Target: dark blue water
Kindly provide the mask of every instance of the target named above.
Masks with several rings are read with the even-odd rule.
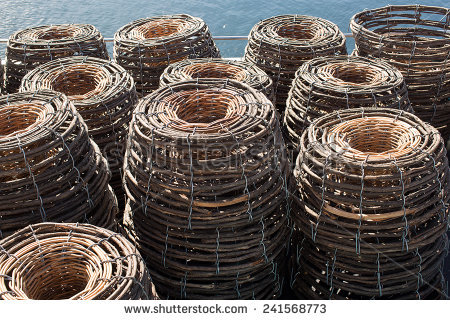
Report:
[[[315,0],[221,0],[202,1],[196,0],[130,0],[126,1],[112,0],[23,0],[4,0],[1,4],[0,38],[7,38],[11,33],[26,27],[47,24],[70,23],[89,23],[95,25],[105,37],[112,37],[117,29],[131,21],[140,18],[163,14],[186,13],[203,18],[209,26],[213,35],[247,35],[254,24],[265,18],[281,14],[301,14],[317,16],[330,20],[337,24],[343,32],[347,32],[350,19],[352,15],[366,8],[380,7],[389,4],[409,4],[405,1],[389,0],[374,1],[366,0],[329,0],[325,1]],[[243,56],[246,41],[221,41],[217,43],[224,57],[232,57]],[[450,7],[449,0],[428,0],[420,4]],[[349,50],[354,44],[349,43]],[[0,48],[4,52],[4,46]]]

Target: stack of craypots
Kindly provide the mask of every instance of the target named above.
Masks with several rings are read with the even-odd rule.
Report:
[[[284,133],[296,156],[293,163],[295,183],[292,210],[295,227],[290,265],[291,288],[298,297],[310,299],[446,299],[447,295],[443,267],[448,245],[448,211],[450,179],[449,164],[445,147],[448,129],[444,107],[448,99],[447,65],[449,38],[435,39],[448,24],[444,18],[449,9],[421,6],[391,6],[383,8],[365,11],[354,16],[351,23],[358,49],[352,57],[337,57],[317,58],[305,63],[297,72],[289,96],[284,116]],[[422,12],[438,16],[433,23],[418,18]],[[430,31],[425,25],[439,29]]]
[[[450,190],[450,173],[446,141],[449,137],[449,65],[448,8],[417,6],[389,6],[357,13],[350,22],[357,48],[348,56],[345,36],[335,24],[321,18],[302,15],[281,15],[262,20],[251,29],[243,60],[223,59],[204,20],[185,14],[163,15],[135,20],[120,28],[114,36],[112,62],[101,33],[93,25],[73,24],[32,27],[15,33],[9,38],[0,89],[9,95],[0,97],[0,299],[14,300],[33,299],[271,299],[297,297],[301,299],[448,299],[443,267],[447,255]]]

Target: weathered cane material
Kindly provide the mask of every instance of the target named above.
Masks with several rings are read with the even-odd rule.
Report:
[[[135,248],[124,236],[96,226],[84,224],[41,223],[28,226],[16,232],[12,235],[0,241],[0,300],[59,300],[63,299],[80,300],[129,300],[158,299],[157,295],[144,262],[139,253]]]
[[[124,221],[130,226],[132,236],[146,260],[156,286],[161,297],[197,299],[227,299],[274,298],[280,295],[283,281],[283,263],[289,236],[289,215],[288,190],[289,168],[276,112],[272,104],[263,93],[235,80],[200,79],[176,83],[159,89],[139,102],[131,124],[126,156],[124,181],[129,202],[129,209]]]
[[[358,54],[362,56],[382,58],[400,70],[408,87],[409,98],[417,116],[430,123],[439,130],[445,139],[450,138],[450,35],[448,31],[450,27],[450,8],[419,5],[396,5],[363,11],[353,16],[350,25],[356,43]]]
[[[442,263],[446,253],[450,176],[444,141],[437,130],[410,113],[399,110],[367,108],[338,111],[317,119],[302,135],[299,155],[294,173],[297,183],[298,193],[293,199],[293,218],[301,233],[298,241],[292,271],[292,286],[299,295],[311,298],[351,299],[445,298],[442,270]]]
[[[6,52],[5,79],[5,83],[6,91],[10,93],[18,91],[23,77],[30,71],[40,65],[52,60],[70,56],[91,56],[109,60],[109,57],[103,37],[99,31],[92,25],[86,24],[60,24],[62,25],[39,26],[21,30],[11,35],[8,41]]]
[[[297,69],[305,62],[313,58],[321,56],[327,56],[347,53],[344,35],[335,24],[327,20],[315,17],[298,15],[282,15],[263,20],[254,26],[250,32],[248,45],[245,50],[245,55],[244,60],[254,63],[271,77],[274,86],[277,108],[280,113],[283,113],[286,107],[286,100]]]
[[[42,90],[38,92],[26,92],[0,97],[0,239],[30,224],[49,221],[56,222],[87,222],[101,227],[114,228],[117,209],[117,200],[109,184],[110,173],[106,159],[102,156],[98,147],[89,137],[86,124],[65,95],[50,90]]]
[[[202,19],[183,14],[176,14],[139,19],[124,26],[117,31],[114,37],[114,58],[117,63],[125,68],[134,78],[138,92],[143,95],[147,94],[158,88],[160,77],[166,67],[172,63],[191,58],[220,57],[220,53],[213,40],[208,27]]]

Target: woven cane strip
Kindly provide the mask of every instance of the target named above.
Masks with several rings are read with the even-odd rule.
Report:
[[[376,57],[384,59],[400,70],[404,76],[408,87],[409,97],[417,116],[423,120],[429,122],[438,129],[445,138],[450,137],[450,61],[450,35],[448,31],[450,26],[450,9],[446,8],[418,5],[397,5],[362,11],[351,18],[351,29],[354,35],[358,52],[360,56]]]
[[[401,74],[398,70],[381,60],[371,60],[366,58],[350,56],[337,56],[333,57],[321,57],[310,60],[298,69],[290,91],[284,118],[284,126],[288,140],[292,145],[297,150],[302,132],[316,119],[323,115],[337,110],[361,107],[395,108],[402,110],[411,110],[408,98],[406,85]]]
[[[0,241],[0,299],[9,300],[59,300],[63,299],[84,300],[127,300],[158,299],[145,264],[140,255],[132,244],[121,235],[105,229],[86,224],[72,224],[42,223],[28,226]]]
[[[283,279],[283,256],[287,245],[289,208],[287,202],[289,169],[275,109],[264,94],[234,80],[199,79],[180,82],[159,89],[139,102],[132,120],[125,161],[125,185],[130,204],[125,219],[149,267],[158,290],[163,297],[196,299],[215,298],[219,299],[272,298],[279,296]]]
[[[90,136],[98,145],[103,154],[108,160],[112,175],[110,183],[119,199],[120,208],[124,207],[124,193],[121,185],[123,160],[126,136],[134,107],[137,101],[137,96],[133,78],[122,67],[115,63],[97,58],[89,57],[70,57],[53,61],[40,66],[29,73],[23,78],[21,91],[33,91],[41,89],[49,89],[64,93],[73,103],[87,124]]]
[[[367,108],[338,111],[317,119],[302,135],[299,155],[294,173],[297,180],[298,193],[294,200],[294,219],[304,239],[296,248],[304,258],[296,259],[300,269],[293,268],[296,291],[311,298],[323,297],[336,298],[405,298],[444,297],[443,286],[432,281],[442,278],[442,263],[447,242],[447,230],[450,177],[444,142],[437,130],[410,113],[399,110]]]
[[[277,107],[280,113],[284,112],[286,105],[286,101],[291,84],[297,70],[303,63],[315,57],[339,54],[346,54],[345,37],[335,24],[323,19],[314,17],[297,15],[282,15],[263,20],[254,26],[251,31],[249,37],[249,41],[245,51],[245,60],[255,64],[270,76],[274,84]]]
[[[105,59],[109,58],[105,43],[103,37],[100,33],[94,26],[87,24],[61,24],[63,25],[41,26],[29,28],[17,32],[10,36],[7,46],[6,53],[5,78],[5,86],[8,93],[16,92],[19,89],[23,76],[38,66],[52,60],[70,56],[91,56]]]
[[[190,59],[171,64],[165,70],[160,79],[160,87],[181,81],[194,79],[211,78],[230,79],[242,82],[247,84],[253,88],[262,91],[272,102],[274,99],[274,95],[272,81],[262,70],[253,64],[245,61],[237,61],[222,59],[205,58],[201,59]]]
[[[208,27],[202,19],[183,14],[179,14],[139,19],[132,22],[119,29],[116,33],[114,39],[114,60],[126,69],[134,78],[138,92],[144,95],[158,88],[160,76],[169,64],[190,58],[220,57],[220,53],[213,41]]]
[[[0,98],[0,239],[29,224],[48,221],[63,222],[87,222],[104,227],[113,227],[117,206],[116,198],[108,184],[110,175],[106,159],[102,156],[98,147],[88,136],[87,128],[81,117],[65,96],[53,91],[44,90],[37,92],[27,92],[14,94]]]

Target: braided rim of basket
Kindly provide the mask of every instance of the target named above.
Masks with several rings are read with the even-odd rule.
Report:
[[[84,100],[89,99],[105,90],[108,82],[108,75],[102,70],[96,66],[83,64],[79,64],[66,67],[63,70],[57,71],[52,74],[48,74],[49,78],[44,78],[42,81],[42,87],[46,88],[66,94],[70,100]]]
[[[92,39],[103,39],[100,33],[95,26],[88,24],[62,24],[58,25],[47,25],[28,28],[18,31],[10,36],[8,45],[17,45],[21,44],[32,45],[47,45],[51,47],[65,44],[83,42]]]
[[[134,247],[124,236],[105,229],[85,224],[69,224],[44,223],[29,226],[0,241],[0,246],[3,250],[0,254],[0,298],[8,300],[22,300],[26,299],[43,300],[76,299],[82,300],[101,299],[144,299],[155,298],[156,294],[153,287],[148,293],[151,284],[147,270],[141,257]]]
[[[245,113],[246,109],[234,92],[224,89],[220,90],[214,89],[201,89],[199,90],[193,89],[174,93],[159,101],[156,111],[159,115],[158,117],[162,124],[180,131],[191,132],[195,129],[200,133],[217,132],[235,123]]]
[[[188,59],[171,64],[167,67],[161,76],[160,81],[161,86],[167,85],[176,82],[185,80],[207,78],[216,78],[236,80],[247,84],[256,89],[261,89],[270,94],[272,86],[272,82],[265,72],[253,64],[245,61],[235,61],[223,59],[205,58],[201,58],[199,59]]]
[[[250,39],[256,39],[260,38],[263,41],[272,43],[272,45],[308,47],[325,46],[329,47],[332,41],[338,41],[340,45],[344,44],[346,39],[344,35],[339,29],[337,25],[327,20],[316,17],[301,15],[279,15],[261,21],[254,26],[250,33]]]
[[[398,48],[396,51],[406,50],[406,53],[411,53],[411,49],[413,42],[418,55],[422,50],[425,55],[432,54],[431,48],[442,51],[450,45],[450,35],[448,32],[450,21],[450,9],[442,7],[419,5],[389,5],[380,8],[365,10],[356,14],[351,18],[350,27],[355,36],[360,37],[365,37],[367,41],[372,42],[375,50],[384,43],[388,43]],[[433,20],[422,17],[422,15],[439,15]]]
[[[202,19],[185,14],[176,14],[172,15],[165,15],[139,19],[129,23],[118,30],[115,35],[115,41],[119,41],[123,45],[129,42],[135,42],[145,46],[160,45],[174,41],[184,40],[188,37],[199,33],[206,25]]]
[[[58,25],[54,26],[50,26],[43,29],[39,29],[31,30],[27,33],[27,37],[32,40],[45,40],[49,41],[56,40],[63,40],[75,38],[79,34],[80,34],[82,29],[78,28],[73,25]]]

